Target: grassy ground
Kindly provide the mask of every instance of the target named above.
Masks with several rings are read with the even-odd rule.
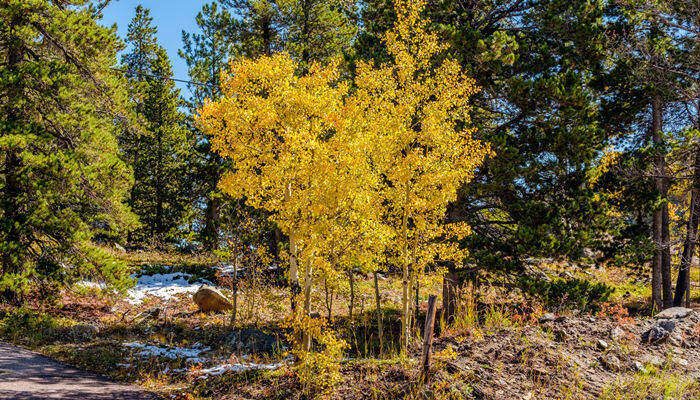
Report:
[[[334,302],[327,301],[325,282],[318,282],[313,297],[314,310],[324,317],[330,309],[333,330],[349,344],[340,367],[340,379],[331,397],[341,399],[466,399],[470,398],[567,399],[698,399],[700,370],[700,323],[686,339],[696,347],[683,349],[667,344],[647,346],[634,339],[653,322],[643,315],[631,317],[622,314],[623,304],[648,302],[644,288],[624,274],[600,270],[595,273],[596,278],[615,288],[610,300],[621,307],[605,307],[605,314],[589,314],[565,306],[552,309],[510,287],[484,282],[461,302],[457,322],[440,328],[440,337],[436,339],[431,384],[420,386],[420,341],[416,338],[408,354],[398,355],[398,348],[400,280],[391,278],[379,280],[383,302],[384,348],[379,348],[373,279],[357,275],[352,318],[349,314],[350,289],[344,279],[342,285],[328,287]],[[299,399],[311,397],[313,389],[300,383],[292,364],[273,370],[230,372],[201,378],[200,370],[223,364],[267,364],[281,362],[288,358],[285,330],[280,323],[289,311],[288,291],[275,285],[251,286],[242,285],[236,327],[230,327],[230,314],[200,314],[187,295],[166,302],[153,298],[135,306],[128,303],[118,294],[82,287],[64,292],[58,304],[48,305],[33,297],[23,309],[0,307],[0,337],[118,380],[135,383],[175,399]],[[202,268],[212,260],[150,253],[124,255],[143,273],[164,273],[162,265],[175,265],[178,270],[212,278],[212,273]],[[228,345],[226,337],[234,329],[257,329],[277,338],[279,345],[272,353],[240,354]],[[169,358],[162,355],[140,356],[138,351],[122,344],[135,342],[168,348],[209,348],[201,353],[202,362],[189,362],[184,358]],[[441,293],[441,280],[435,279],[420,290],[420,304],[423,311],[428,295]],[[141,320],[136,315],[156,305],[164,310],[158,318]],[[610,340],[610,331],[621,325],[630,338],[618,341]],[[563,318],[557,321],[539,322],[541,316],[550,310]],[[620,370],[610,370],[605,361],[611,355],[621,362]],[[542,267],[552,278],[561,273],[558,265]],[[84,335],[77,327],[93,324],[99,331]],[[605,340],[609,346],[601,350],[597,340]],[[635,360],[644,366],[640,372],[634,366]],[[695,289],[693,299],[700,295]]]

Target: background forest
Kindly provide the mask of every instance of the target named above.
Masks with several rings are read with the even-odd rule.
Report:
[[[700,3],[695,0],[428,0],[424,1],[346,0],[218,0],[204,6],[195,17],[198,30],[183,33],[179,55],[186,63],[190,76],[176,78],[148,7],[137,6],[124,38],[100,22],[109,1],[0,0],[0,295],[6,322],[33,307],[55,307],[84,282],[97,283],[108,296],[127,293],[147,271],[163,273],[177,271],[218,284],[233,306],[220,324],[249,325],[264,290],[281,290],[275,322],[296,360],[296,376],[307,396],[330,396],[343,379],[338,361],[346,355],[410,354],[417,344],[427,296],[439,293],[438,329],[447,333],[473,329],[505,315],[549,319],[544,312],[611,316],[615,318],[647,317],[672,307],[692,307],[700,295],[696,245],[700,218]],[[504,306],[515,291],[520,305],[507,311]],[[184,95],[174,83],[185,80],[191,95]],[[382,306],[394,293],[396,302]],[[325,383],[309,383],[321,375]]]

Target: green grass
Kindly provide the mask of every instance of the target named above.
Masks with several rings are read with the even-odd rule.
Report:
[[[634,376],[614,381],[605,386],[599,398],[603,400],[640,400],[660,398],[667,400],[697,399],[697,393],[700,387],[693,379],[680,373],[666,370],[659,370],[651,366],[647,366],[644,371],[637,372]]]

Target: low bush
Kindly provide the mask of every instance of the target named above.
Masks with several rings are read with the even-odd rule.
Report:
[[[596,312],[600,310],[600,304],[608,300],[614,289],[614,288],[602,283],[595,283],[582,279],[577,278],[567,279],[557,279],[549,281],[527,277],[521,277],[518,282],[519,285],[524,292],[529,295],[538,298],[543,302],[549,306],[558,307],[575,307],[583,311]]]

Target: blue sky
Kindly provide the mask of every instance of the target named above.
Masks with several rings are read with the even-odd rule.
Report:
[[[165,48],[172,62],[174,77],[180,79],[188,79],[186,63],[176,54],[182,45],[181,30],[192,32],[196,30],[195,17],[204,4],[211,2],[210,0],[114,0],[104,9],[102,24],[109,26],[116,24],[118,28],[118,34],[123,40],[126,34],[129,22],[134,15],[136,6],[140,4],[149,9],[153,18],[153,23],[158,29],[157,39],[159,44]],[[176,82],[177,87],[182,89],[181,94],[186,97],[190,95],[186,88],[186,84]]]

